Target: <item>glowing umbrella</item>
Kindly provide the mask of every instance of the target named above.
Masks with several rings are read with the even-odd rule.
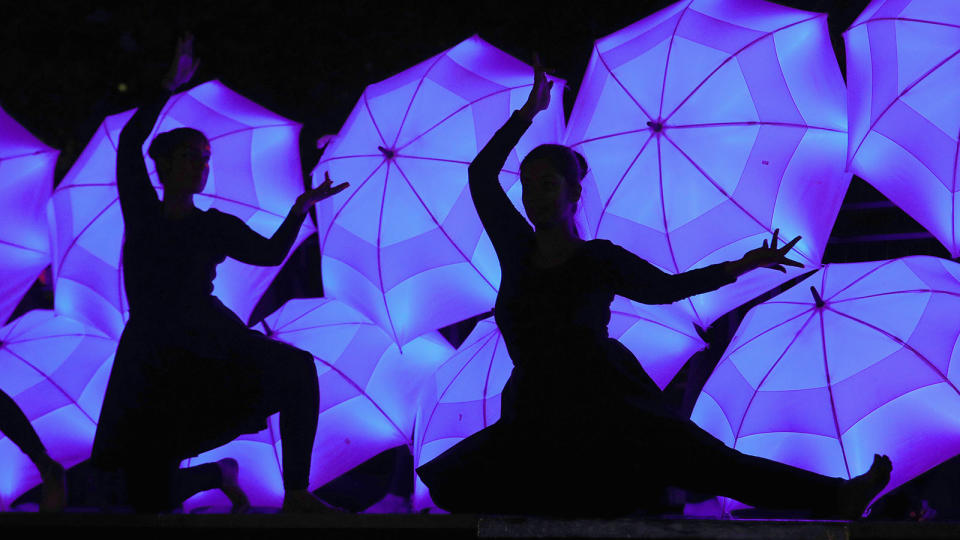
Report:
[[[217,81],[211,81],[172,97],[161,114],[152,134],[184,126],[200,129],[210,140],[212,153],[210,174],[204,192],[194,199],[201,209],[214,208],[238,216],[261,235],[270,236],[279,226],[294,200],[304,189],[299,160],[299,125],[262,108],[233,92]],[[120,131],[133,113],[129,111],[105,119],[87,147],[54,193],[51,214],[54,251],[55,306],[58,312],[88,321],[111,335],[119,336],[127,317],[127,304],[121,276],[121,253],[123,224],[116,188],[116,142]],[[280,267],[254,267],[229,259],[218,267],[213,292],[245,321]],[[160,188],[152,162],[145,154],[152,136],[145,144],[144,155],[155,187]],[[298,243],[313,231],[308,222],[300,229]]]
[[[957,156],[960,120],[955,113],[960,103],[960,6],[948,0],[902,1],[874,0],[845,33],[850,117],[848,167],[875,187],[930,231],[956,257],[960,256],[957,226],[960,216],[958,207]]]
[[[514,109],[522,107],[532,84],[532,69],[475,36],[395,76],[368,87],[336,138],[331,142],[313,175],[316,183],[328,170],[333,178],[350,178],[351,186],[344,193],[317,206],[325,290],[358,309],[388,331],[402,345],[424,333],[490,310],[500,278],[496,257],[477,216],[467,186],[467,166]],[[553,106],[539,117],[507,160],[500,180],[515,202],[519,202],[518,160],[538,144],[559,141],[563,133],[562,84],[555,84]]]
[[[89,456],[116,345],[116,341],[96,330],[76,321],[47,310],[35,310],[26,314],[0,329],[0,389],[12,397],[30,421],[50,455],[66,467],[79,463]],[[7,438],[0,435],[0,500],[8,503],[41,481],[33,463]]]
[[[43,144],[0,109],[0,324],[5,323],[38,275],[50,262],[48,231],[45,216],[45,209],[53,188],[53,172],[59,152]]]
[[[920,256],[888,261],[830,265],[774,299],[756,307],[748,313],[697,402],[691,419],[728,445],[748,454],[758,455],[831,476],[848,478],[867,471],[875,453],[889,455],[894,465],[888,491],[960,452],[960,381],[954,361],[960,351],[960,265],[942,259]]]
[[[308,351],[314,355],[318,371],[320,391],[320,415],[312,459],[310,484],[313,488],[324,484],[381,452],[399,445],[412,445],[417,396],[423,383],[455,350],[439,333],[430,333],[409,343],[402,353],[386,333],[357,311],[341,302],[327,298],[293,299],[264,320],[263,330],[273,337]],[[216,451],[218,457],[231,456],[237,458],[243,470],[260,475],[258,482],[269,486],[250,498],[254,504],[277,505],[282,495],[282,481],[278,471],[279,439],[278,423],[266,431],[240,439]],[[254,493],[258,489],[256,485],[244,485]],[[274,456],[264,462],[259,456]]]
[[[825,15],[801,11],[758,0],[730,1],[684,0],[597,41],[568,126],[566,142],[584,154],[591,168],[584,182],[581,216],[586,236],[608,238],[672,274],[735,258],[758,246],[778,227],[783,238],[804,237],[789,256],[808,266],[818,266],[851,174],[843,172],[846,123],[844,86],[829,39]],[[790,268],[786,275],[763,269],[742,276],[736,284],[683,302],[689,321],[706,327],[719,316],[802,271]],[[678,370],[687,357],[682,354],[673,360]]]

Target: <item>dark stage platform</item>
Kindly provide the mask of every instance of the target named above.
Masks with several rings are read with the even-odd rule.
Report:
[[[662,519],[560,520],[511,517],[463,515],[381,515],[359,514],[317,515],[252,514],[235,516],[223,514],[165,515],[106,514],[91,512],[71,512],[55,515],[20,512],[0,513],[0,535],[4,538],[27,538],[26,534],[46,536],[54,533],[95,540],[119,538],[137,540],[149,538],[274,538],[357,539],[420,538],[429,539],[508,538],[638,538],[689,539],[811,539],[837,540],[872,539],[960,539],[960,522],[854,522],[832,521]]]

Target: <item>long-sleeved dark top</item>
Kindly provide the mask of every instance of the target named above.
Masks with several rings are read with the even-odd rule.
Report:
[[[237,217],[212,209],[205,211],[198,210],[182,219],[165,218],[156,190],[151,184],[141,151],[144,143],[170,93],[158,93],[148,103],[140,107],[121,132],[117,150],[117,185],[124,222],[125,236],[123,255],[124,281],[131,312],[155,315],[171,314],[211,296],[217,265],[227,257],[249,264],[269,266],[281,264],[293,244],[305,216],[291,211],[271,238],[265,238],[251,229]]]

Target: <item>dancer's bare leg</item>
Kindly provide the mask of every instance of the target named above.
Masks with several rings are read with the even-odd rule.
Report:
[[[0,431],[8,437],[21,449],[36,466],[41,476],[42,481],[40,511],[45,512],[58,512],[63,510],[66,505],[66,499],[65,472],[63,467],[49,456],[46,450],[26,416],[13,399],[5,393],[0,390]]]

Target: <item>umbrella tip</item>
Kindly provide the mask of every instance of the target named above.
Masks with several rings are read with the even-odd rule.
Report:
[[[825,302],[822,298],[820,294],[814,286],[811,286],[810,289],[815,301],[817,308],[821,308],[825,306]]]
[[[659,122],[655,121],[648,121],[647,124],[653,131],[657,133],[661,132],[663,128],[663,124]]]
[[[395,151],[391,149],[386,148],[382,146],[378,146],[378,150],[388,159],[392,159],[395,155]]]

